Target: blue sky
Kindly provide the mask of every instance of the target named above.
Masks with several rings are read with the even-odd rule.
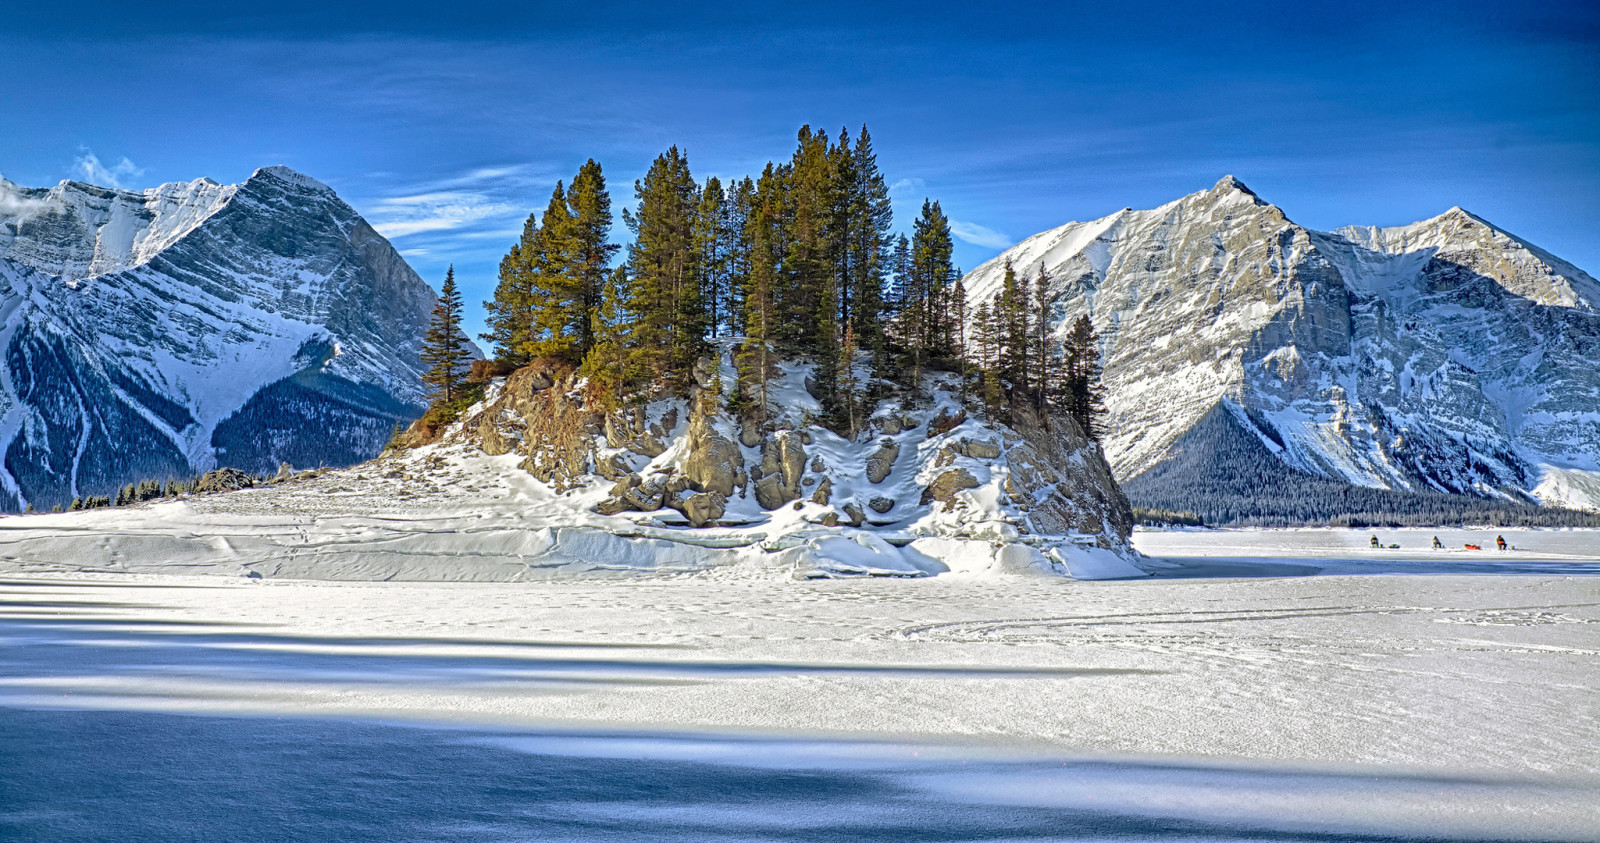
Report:
[[[619,207],[652,157],[673,143],[686,150],[697,176],[754,174],[767,159],[788,156],[798,126],[870,126],[903,225],[925,195],[939,199],[958,227],[958,262],[970,269],[1012,241],[1063,223],[1166,202],[1232,173],[1308,227],[1408,223],[1460,205],[1600,275],[1600,5],[1551,3],[1531,12],[1508,3],[1011,4],[822,2],[776,8],[742,4],[578,3],[549,4],[242,2],[25,4],[0,16],[0,50],[8,76],[0,91],[0,175],[30,186],[83,177],[134,188],[203,176],[235,183],[260,166],[285,163],[332,185],[390,238],[433,285],[453,261],[475,320],[494,283],[495,266],[528,215],[589,156],[603,163]]]

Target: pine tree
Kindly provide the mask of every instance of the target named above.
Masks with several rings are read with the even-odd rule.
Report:
[[[643,179],[635,182],[637,213],[624,212],[624,219],[636,238],[629,247],[628,268],[632,289],[630,307],[635,315],[632,343],[646,369],[656,378],[682,387],[693,363],[705,350],[706,320],[699,273],[701,267],[694,236],[695,213],[700,203],[699,189],[690,172],[687,159],[675,146],[657,157]]]
[[[783,170],[768,162],[759,181],[752,185],[748,179],[741,185],[740,194],[748,198],[742,249],[748,256],[748,271],[744,278],[742,304],[745,341],[740,347],[736,361],[738,375],[733,410],[746,417],[765,422],[769,406],[767,383],[775,359],[773,346],[777,332],[778,309],[775,294],[782,257],[786,250],[785,229],[782,218],[785,193]]]
[[[1075,420],[1086,436],[1098,441],[1103,433],[1100,420],[1104,412],[1104,393],[1101,377],[1098,338],[1086,314],[1081,314],[1074,322],[1064,342],[1063,388],[1060,400],[1063,410]]]
[[[518,350],[524,358],[557,357],[571,361],[580,360],[584,350],[580,342],[588,317],[581,286],[572,276],[574,254],[576,250],[575,224],[564,184],[558,181],[544,212],[535,242],[537,247],[531,254],[524,254],[530,294],[529,329]]]
[[[529,216],[521,239],[501,261],[499,282],[493,299],[485,304],[490,330],[482,336],[493,344],[498,358],[517,366],[535,357],[556,357],[576,363],[583,360],[594,343],[592,316],[600,306],[609,265],[618,248],[608,242],[612,220],[609,196],[600,165],[591,159],[580,168],[569,189],[558,182],[541,217]]]
[[[479,336],[492,345],[496,359],[514,366],[521,366],[529,360],[527,350],[531,341],[532,315],[535,299],[535,281],[541,248],[538,214],[534,213],[527,218],[521,238],[500,261],[499,278],[492,300],[484,302],[489,330]]]
[[[591,317],[591,331],[596,341],[584,359],[580,371],[587,380],[592,394],[600,404],[608,409],[616,409],[643,378],[639,369],[637,357],[628,347],[631,315],[625,309],[625,292],[629,285],[625,267],[618,267],[610,273],[604,286],[601,305]]]
[[[880,353],[884,312],[884,286],[890,258],[893,214],[887,183],[877,165],[876,155],[868,129],[863,125],[848,160],[851,177],[849,184],[849,213],[846,232],[850,281],[849,307],[847,316],[859,339],[865,337],[865,344]]]
[[[909,254],[909,280],[907,291],[911,298],[901,304],[903,308],[914,308],[918,310],[912,321],[914,335],[908,337],[914,383],[924,365],[949,361],[953,351],[953,322],[951,312],[951,287],[957,275],[951,261],[953,246],[948,220],[937,202],[925,199],[919,218],[914,222]]]
[[[465,337],[460,330],[462,304],[451,265],[432,315],[429,327],[424,336],[421,360],[429,367],[422,377],[422,381],[433,388],[430,398],[434,407],[447,406],[457,398],[463,378],[463,369],[471,358],[465,347]]]
[[[580,169],[568,194],[568,206],[570,221],[570,239],[566,241],[568,254],[564,262],[573,300],[581,310],[578,321],[576,350],[578,359],[582,359],[594,344],[593,315],[601,306],[606,283],[611,273],[610,263],[620,247],[609,242],[613,220],[610,198],[601,166],[590,158]]]
[[[720,180],[713,176],[707,180],[700,194],[701,198],[693,219],[693,242],[698,267],[697,274],[701,285],[700,298],[704,305],[705,321],[710,338],[715,338],[729,331],[733,301],[731,270],[733,245],[729,230],[729,200],[725,195]]]
[[[1031,355],[1033,359],[1034,408],[1042,420],[1046,417],[1048,395],[1053,376],[1052,367],[1054,354],[1050,341],[1050,319],[1048,289],[1049,277],[1042,262],[1032,290],[1032,310],[1033,338]]]

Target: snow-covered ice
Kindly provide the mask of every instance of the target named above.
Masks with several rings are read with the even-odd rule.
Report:
[[[72,570],[64,555],[47,565],[9,561],[0,575],[0,761],[42,771],[38,786],[9,790],[0,826],[43,839],[69,839],[61,827],[149,839],[208,829],[223,838],[249,819],[285,838],[343,829],[345,839],[531,838],[548,839],[1095,839],[1121,835],[1149,839],[1499,838],[1600,839],[1600,533],[1580,531],[1502,531],[1516,551],[1427,550],[1433,531],[1379,531],[1401,550],[1368,550],[1368,532],[1332,530],[1148,531],[1135,535],[1151,577],[1093,582],[1001,573],[904,578],[797,579],[787,570],[744,564],[615,570],[516,582],[345,582],[245,577],[219,566]],[[190,539],[248,546],[252,529],[284,529],[238,494],[196,501],[237,528]],[[86,560],[105,537],[82,518],[77,555]],[[187,827],[153,808],[169,798],[191,806]],[[1437,531],[1454,548],[1495,531]],[[883,554],[870,540],[850,554]]]

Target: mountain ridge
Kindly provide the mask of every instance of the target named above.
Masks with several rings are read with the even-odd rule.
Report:
[[[1107,453],[1119,477],[1129,482],[1174,456],[1170,449],[1214,407],[1227,401],[1238,407],[1287,465],[1302,474],[1397,491],[1427,491],[1590,508],[1600,507],[1600,416],[1589,411],[1600,397],[1600,377],[1586,364],[1600,347],[1600,283],[1569,263],[1458,208],[1412,225],[1316,231],[1299,225],[1230,175],[1208,188],[1146,211],[1124,210],[1090,222],[1071,222],[1028,238],[965,276],[971,305],[995,295],[1008,260],[1030,280],[1043,267],[1051,274],[1050,305],[1057,336],[1077,314],[1087,313],[1100,335],[1108,394]]]
[[[426,393],[421,383],[420,340],[436,296],[382,237],[328,186],[284,166],[262,167],[237,186],[199,179],[134,192],[64,181],[52,188],[5,187],[0,213],[0,342],[7,360],[0,387],[0,446],[5,452],[0,501],[8,509],[62,504],[76,497],[111,492],[130,481],[192,474],[217,466],[219,455],[250,453],[255,464],[234,467],[266,471],[278,462],[346,464],[374,456],[394,426],[420,414]]]

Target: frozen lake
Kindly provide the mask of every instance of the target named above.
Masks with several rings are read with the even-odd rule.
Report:
[[[1095,583],[1024,577],[793,581],[766,571],[734,570],[512,583],[339,583],[143,573],[0,575],[0,839],[547,840],[1600,839],[1600,544],[1595,533],[1505,531],[1516,551],[1428,551],[1433,531],[1378,532],[1401,550],[1369,551],[1366,531],[1142,532],[1137,538],[1158,577]],[[1451,546],[1495,535],[1438,533]]]

